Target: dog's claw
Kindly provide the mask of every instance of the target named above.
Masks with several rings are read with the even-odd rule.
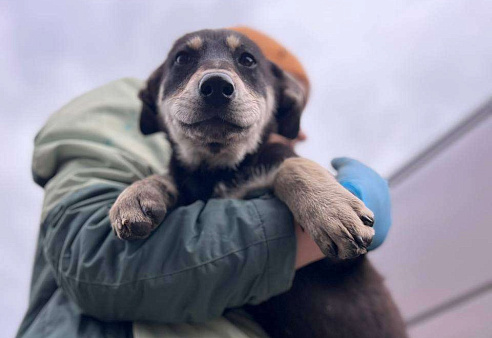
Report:
[[[361,219],[364,225],[371,227],[373,227],[374,223],[374,219],[365,215],[364,215],[360,217],[362,218]]]
[[[154,219],[154,216],[151,209],[150,209],[146,207],[142,207],[142,210],[145,215],[152,219],[153,217]]]
[[[360,246],[362,247],[366,247],[366,243],[365,243],[360,235],[358,235],[354,237],[355,242]]]

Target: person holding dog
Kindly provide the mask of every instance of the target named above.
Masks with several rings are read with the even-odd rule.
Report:
[[[133,79],[123,79],[109,84],[77,98],[52,116],[36,137],[32,168],[34,180],[45,189],[42,220],[33,272],[29,307],[18,333],[18,337],[123,337],[160,335],[173,337],[212,336],[264,337],[265,333],[242,310],[229,310],[247,304],[256,304],[289,289],[296,269],[323,258],[322,253],[311,238],[294,222],[288,208],[274,197],[268,195],[248,200],[214,200],[196,203],[173,211],[154,234],[144,241],[130,243],[118,240],[112,233],[108,217],[109,209],[121,191],[132,182],[155,173],[162,173],[169,160],[169,145],[161,133],[145,137],[138,130],[138,115],[141,103],[136,96],[143,83]],[[339,182],[360,199],[374,212],[376,236],[369,249],[375,249],[383,242],[391,223],[389,191],[386,181],[371,169],[359,162],[348,158],[339,158],[332,161]],[[276,42],[256,31],[240,28],[242,32],[258,43],[266,56],[302,80],[309,90],[309,80],[297,59]],[[194,245],[191,237],[196,228],[204,225],[210,235],[205,245]],[[299,138],[293,141],[276,135],[268,141],[294,144],[306,138],[301,132]],[[168,324],[163,326],[138,326],[131,323],[142,321]],[[177,238],[190,239],[187,246],[181,246]]]

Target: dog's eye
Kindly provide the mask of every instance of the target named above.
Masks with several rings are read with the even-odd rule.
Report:
[[[191,60],[191,59],[190,55],[186,52],[181,52],[179,53],[178,53],[175,59],[175,62],[180,65],[184,65],[189,63]]]
[[[245,52],[246,53],[242,53],[238,60],[238,62],[242,65],[246,67],[252,67],[256,65],[256,61],[254,57],[250,54]]]

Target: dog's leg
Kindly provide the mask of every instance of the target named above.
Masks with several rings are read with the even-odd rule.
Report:
[[[400,314],[384,284],[383,280],[364,256],[351,259],[365,253],[374,233],[371,227],[374,217],[364,204],[339,184],[329,172],[314,162],[301,158],[290,158],[282,162],[274,182],[274,193],[286,203],[294,215],[295,220],[306,229],[327,256],[335,259],[338,263],[326,259],[307,266],[297,272],[291,290],[256,306],[248,306],[247,309],[267,332],[272,337],[308,337],[339,338],[348,337],[370,338],[375,337],[402,338],[406,337],[405,326]]]
[[[283,162],[279,169],[274,182],[274,194],[287,205],[293,214],[295,219],[311,236],[326,256],[338,259],[350,259],[366,253],[374,235],[374,231],[372,227],[374,220],[374,215],[362,202],[337,182],[335,178],[325,169],[313,161],[302,158],[289,158]]]
[[[128,240],[146,238],[164,219],[167,212],[176,202],[178,193],[174,183],[170,176],[165,176],[153,175],[132,184],[121,193],[113,205],[109,213],[111,224],[116,235],[121,239]]]

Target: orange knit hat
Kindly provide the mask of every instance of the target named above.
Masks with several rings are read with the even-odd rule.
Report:
[[[288,72],[299,80],[305,87],[307,92],[309,92],[310,86],[309,80],[307,74],[299,60],[283,46],[275,40],[265,34],[251,28],[242,26],[228,28],[243,34],[256,43],[262,51],[266,58],[273,62],[282,69]]]

